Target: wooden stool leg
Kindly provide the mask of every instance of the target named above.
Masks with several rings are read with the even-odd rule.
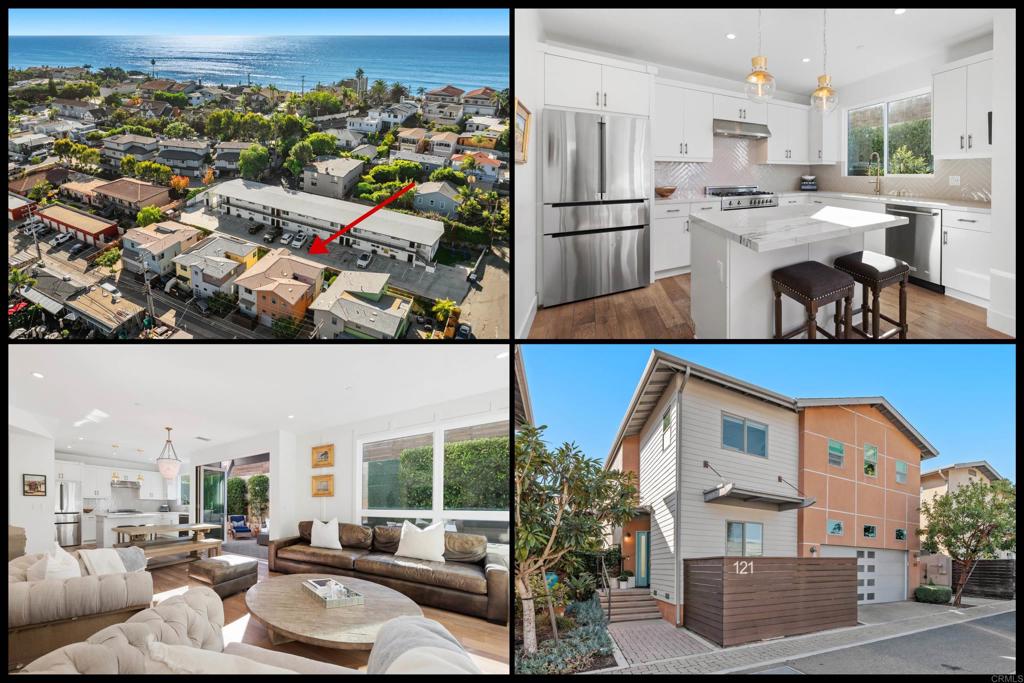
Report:
[[[774,339],[782,339],[782,303],[781,299],[782,295],[781,290],[775,289],[774,294],[774,320],[775,330]]]
[[[813,301],[808,304],[806,309],[807,313],[807,339],[816,339],[816,318],[818,303]]]
[[[869,330],[868,321],[868,317],[870,309],[869,307],[868,292],[868,287],[863,283],[861,284],[862,290],[862,303],[861,324],[861,328],[866,335]]]
[[[880,287],[874,286],[872,290],[872,338],[876,340],[878,339],[880,331],[880,300]]]
[[[851,338],[852,316],[852,307],[853,291],[852,289],[846,297],[844,297],[845,307],[843,339]]]
[[[835,302],[834,321],[835,330],[834,334],[836,339],[841,339],[841,331],[842,304],[843,300],[840,298]]]
[[[906,276],[899,282],[899,314],[900,326],[899,339],[903,340],[907,339],[908,328],[907,317],[907,295],[906,288],[908,277]]]

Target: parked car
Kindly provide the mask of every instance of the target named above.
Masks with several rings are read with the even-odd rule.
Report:
[[[471,338],[471,325],[464,323],[459,325],[455,334],[455,339],[467,339],[467,340]]]
[[[76,256],[81,253],[88,249],[88,245],[83,243],[79,243],[74,245],[69,249],[68,253],[72,256]]]
[[[291,244],[292,248],[296,249],[300,249],[304,246],[308,239],[308,236],[304,234],[296,235]]]
[[[363,269],[367,268],[372,260],[372,253],[362,253],[358,258],[356,263],[357,267]]]
[[[252,222],[248,229],[248,234],[252,235],[260,231],[261,227],[260,223]]]
[[[424,330],[429,334],[433,332],[433,324],[429,321],[427,321],[424,325]]]
[[[197,307],[201,315],[205,317],[209,315],[209,305],[205,299],[199,299],[196,304]]]
[[[283,245],[288,245],[291,241],[295,235],[292,233],[283,233],[279,241]]]
[[[425,322],[425,318],[421,315],[417,315],[415,318],[417,324],[421,324],[421,325]]]
[[[72,236],[70,233],[60,233],[53,238],[50,242],[52,246],[59,246],[74,238]]]
[[[263,241],[266,243],[272,243],[275,239],[276,238],[274,233],[266,233],[263,237]]]

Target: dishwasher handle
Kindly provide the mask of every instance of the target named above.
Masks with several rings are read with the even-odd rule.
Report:
[[[886,210],[887,213],[899,213],[917,215],[930,216],[934,217],[939,215],[938,212],[925,212],[904,210],[898,209],[894,209],[887,207]]]

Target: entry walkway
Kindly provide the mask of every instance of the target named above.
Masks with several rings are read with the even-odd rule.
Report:
[[[630,648],[635,657],[643,658],[641,645],[622,644],[613,630],[613,635],[628,664],[624,667],[600,672],[612,674],[698,674],[725,673],[782,662],[834,650],[878,641],[989,616],[1015,611],[1015,600],[1000,601],[972,598],[968,603],[978,605],[972,608],[954,609],[948,606],[927,606],[936,609],[920,610],[921,605],[912,602],[896,603],[888,607],[885,614],[876,608],[866,617],[874,623],[728,648],[714,649],[687,655],[656,659],[657,648],[649,648],[652,658],[632,661],[625,651]],[[674,629],[665,622],[667,629],[689,633],[682,629]],[[611,624],[609,631],[621,625]],[[622,627],[635,626],[627,622]]]

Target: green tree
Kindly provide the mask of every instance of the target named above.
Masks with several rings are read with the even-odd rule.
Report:
[[[169,124],[165,127],[163,132],[165,136],[172,138],[187,139],[191,139],[197,137],[197,132],[190,126],[184,122],[176,121]]]
[[[159,208],[155,206],[145,206],[138,213],[136,222],[138,227],[143,227],[161,221],[163,217]]]
[[[247,490],[246,481],[240,477],[230,477],[227,481],[227,515],[245,515],[247,504],[246,498]]]
[[[889,170],[890,174],[926,174],[931,172],[928,162],[925,158],[915,155],[907,146],[902,145],[890,155]]]
[[[515,497],[514,580],[516,595],[522,605],[524,654],[534,654],[537,650],[534,594],[530,580],[543,579],[544,572],[568,553],[599,550],[608,526],[620,526],[632,519],[637,501],[637,491],[633,473],[604,469],[598,461],[586,457],[575,444],[565,443],[552,451],[542,439],[545,426],[525,425],[518,430],[515,441],[514,486]]]
[[[266,144],[273,136],[273,127],[270,119],[258,113],[250,112],[241,117],[239,124],[239,137],[245,140],[257,141],[261,143]]]
[[[307,116],[313,117],[337,113],[342,110],[342,101],[329,90],[313,90],[300,97],[298,102],[300,110]]]
[[[998,480],[991,483],[976,481],[961,486],[948,493],[935,497],[930,501],[922,500],[920,506],[922,521],[927,524],[927,529],[918,529],[917,533],[924,536],[922,548],[932,553],[945,552],[956,562],[963,563],[958,584],[955,588],[954,606],[960,607],[962,593],[969,577],[979,559],[995,558],[997,551],[1015,550],[1015,486],[1006,480]]]
[[[332,134],[320,132],[308,136],[305,140],[311,147],[314,156],[333,155],[337,152],[337,140]]]
[[[417,95],[421,98],[423,97],[426,91],[426,87],[421,86],[417,88]]]
[[[259,180],[269,166],[270,160],[269,152],[266,147],[258,144],[254,144],[240,153],[238,165],[239,171],[243,178],[251,180]]]
[[[271,120],[275,137],[281,140],[291,138],[300,139],[305,134],[307,121],[295,115],[289,114],[284,114],[279,112],[271,115]]]
[[[437,182],[447,181],[456,186],[461,186],[466,185],[466,178],[465,174],[450,167],[443,167],[437,169],[430,174],[429,180]]]
[[[59,97],[69,99],[82,99],[82,98],[99,96],[100,92],[97,84],[89,81],[73,81],[65,84],[59,91]]]
[[[129,176],[134,176],[136,172],[137,160],[133,155],[128,154],[123,157],[120,162],[120,168],[122,175]]]
[[[233,296],[223,292],[218,291],[206,300],[210,308],[215,314],[224,316],[231,312],[237,304],[237,296]]]
[[[510,129],[506,128],[499,136],[495,146],[496,150],[505,152],[509,152]]]
[[[75,143],[69,138],[59,138],[53,142],[53,152],[62,160],[66,162],[70,160],[73,154]]]
[[[101,160],[101,155],[99,150],[84,145],[80,145],[78,150],[77,159],[82,166],[91,167],[98,166]]]
[[[362,68],[358,68],[355,70],[355,74],[356,80],[357,80],[361,79],[365,74],[364,70]]]
[[[31,105],[28,101],[21,99],[14,99],[10,101],[10,107],[20,114],[25,112]]]
[[[403,97],[409,95],[409,88],[399,82],[394,82],[390,87],[388,93],[388,99],[392,102],[400,102]]]
[[[313,158],[313,150],[311,145],[307,142],[303,141],[296,144],[291,148],[288,158],[285,163],[286,167],[291,173],[297,177],[302,174],[304,166]]]
[[[446,320],[457,307],[456,303],[452,300],[443,298],[436,301],[431,310],[435,317],[440,322]]]
[[[509,89],[506,88],[495,92],[491,96],[491,101],[497,106],[496,116],[499,118],[505,118],[509,116]]]
[[[222,141],[233,140],[236,138],[239,132],[239,114],[229,109],[216,109],[208,114],[205,125],[207,135]]]
[[[384,80],[376,79],[369,89],[367,96],[370,103],[378,106],[383,104],[387,101],[388,95],[388,88],[387,84]]]
[[[39,202],[46,198],[54,188],[47,180],[41,180],[34,185],[27,194],[28,199]]]
[[[103,100],[104,105],[112,107],[120,107],[122,103],[122,98],[120,94],[115,92],[112,92],[106,96]]]
[[[57,96],[58,92],[57,87],[51,74],[48,79],[47,91],[50,96]]]
[[[263,474],[259,474],[249,478],[248,485],[249,515],[254,519],[257,528],[262,528],[262,523],[269,511],[269,491],[270,481],[268,476]]]
[[[16,268],[11,268],[9,271],[9,284],[12,288],[16,289],[23,286],[30,287],[36,284],[37,280],[25,272]]]
[[[183,108],[188,106],[188,99],[186,95],[182,93],[172,93],[164,91],[156,91],[153,96],[154,100],[163,101],[178,107]]]
[[[286,316],[280,316],[274,320],[271,327],[274,335],[279,338],[292,339],[296,337],[300,328],[300,322],[293,318]]]
[[[121,257],[120,249],[113,247],[105,251],[98,257],[94,261],[95,264],[106,267],[113,267]]]

